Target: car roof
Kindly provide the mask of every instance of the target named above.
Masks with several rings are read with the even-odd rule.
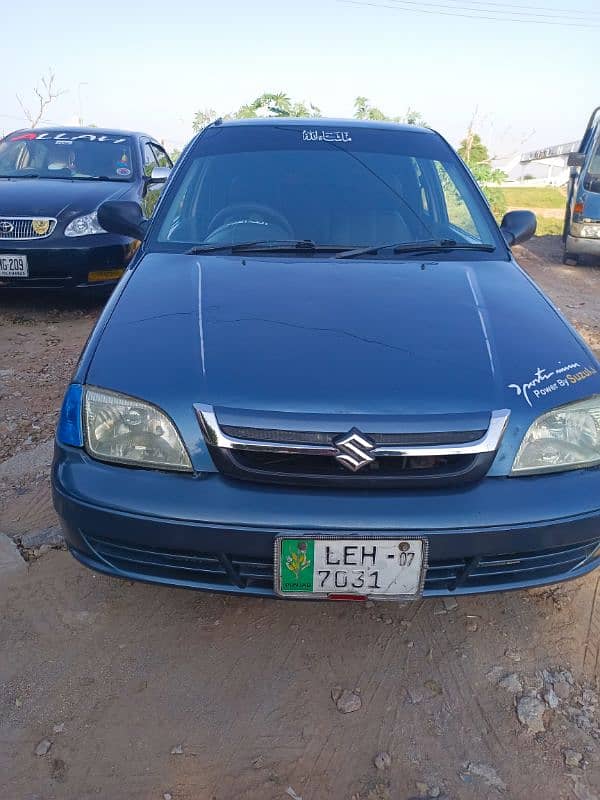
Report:
[[[429,128],[393,122],[376,120],[361,120],[353,118],[329,118],[281,117],[276,116],[272,117],[265,117],[247,118],[227,120],[219,119],[212,123],[213,125],[232,126],[283,126],[287,125],[332,126],[359,128],[392,130],[435,135],[436,132]]]
[[[40,133],[76,133],[80,135],[90,134],[97,135],[142,137],[157,141],[156,138],[143,132],[109,128],[89,127],[82,127],[74,125],[64,125],[66,126],[35,127],[37,128],[26,127],[13,131],[7,135],[9,137],[15,134],[34,130]]]

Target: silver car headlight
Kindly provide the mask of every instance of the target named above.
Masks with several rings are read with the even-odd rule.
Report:
[[[101,460],[143,467],[183,471],[193,471],[190,458],[174,425],[164,413],[152,405],[128,396],[88,386],[85,391],[83,414],[86,449],[90,455]]]
[[[600,395],[590,399],[560,407],[542,415],[531,425],[525,436],[513,463],[512,474],[520,475],[569,470],[594,466],[600,464]]]
[[[74,219],[66,226],[64,234],[68,237],[76,237],[86,235],[98,234],[107,232],[99,224],[96,211],[94,212]]]

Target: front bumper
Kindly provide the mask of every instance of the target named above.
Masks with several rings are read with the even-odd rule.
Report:
[[[75,289],[93,287],[112,286],[118,281],[118,277],[105,280],[89,281],[89,272],[116,270],[122,271],[128,265],[136,251],[138,243],[119,236],[101,234],[96,237],[92,236],[73,238],[59,237],[56,241],[50,237],[39,242],[0,240],[0,255],[10,254],[26,255],[30,272],[28,278],[0,278],[0,289]]]
[[[424,588],[424,595],[465,594],[537,586],[581,576],[600,564],[600,510],[594,507],[600,494],[600,469],[525,478],[489,478],[462,488],[404,491],[346,491],[267,486],[225,479],[219,474],[196,476],[119,467],[93,461],[83,451],[57,445],[52,473],[54,502],[72,555],[91,568],[117,577],[205,590],[273,596],[273,546],[276,535],[338,534],[345,537],[372,535],[425,535],[429,541],[429,565]]]

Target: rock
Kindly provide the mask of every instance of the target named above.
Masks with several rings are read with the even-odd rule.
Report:
[[[519,720],[522,725],[526,726],[531,733],[540,733],[545,731],[544,716],[546,709],[545,703],[536,696],[526,696],[520,698],[517,704],[517,715]]]
[[[337,698],[337,701],[333,696],[333,690],[332,693],[332,698],[336,704],[338,711],[345,714],[354,712],[360,709],[362,705],[362,701],[360,695],[355,691],[343,689]]]
[[[510,648],[506,650],[504,655],[511,660],[515,662],[520,662],[521,660],[521,656],[519,652],[513,649]]]
[[[382,770],[390,768],[391,764],[391,757],[389,753],[382,751],[377,754],[374,759],[374,765],[378,770]]]
[[[435,680],[431,679],[424,682],[424,687],[429,691],[432,696],[438,696],[443,694],[443,689],[441,685]]]
[[[26,549],[35,549],[45,547],[51,548],[54,547],[62,547],[64,544],[64,539],[60,527],[56,526],[46,528],[32,531],[22,535],[20,541],[21,546]]]
[[[58,723],[60,724],[55,724],[53,727],[53,732],[56,733],[62,733],[64,730],[65,724],[63,723]]]
[[[543,696],[545,701],[549,708],[554,709],[558,707],[560,701],[553,688],[551,687],[546,690]]]
[[[38,744],[35,749],[35,754],[38,756],[45,756],[50,750],[52,746],[52,742],[47,739],[42,739]]]
[[[422,702],[424,698],[423,692],[416,688],[408,687],[406,691],[409,699],[412,704],[417,704]]]
[[[572,749],[565,749],[563,752],[564,761],[566,766],[571,768],[575,768],[580,766],[583,759],[583,754]]]
[[[183,745],[180,744],[173,747],[172,748],[170,752],[173,755],[180,755],[184,753]]]
[[[457,600],[453,597],[443,597],[442,602],[446,611],[452,611],[458,608],[458,604]]]
[[[513,672],[506,675],[499,680],[498,684],[500,687],[513,694],[520,694],[523,690],[523,686],[518,674]]]
[[[4,534],[0,534],[0,576],[16,575],[20,573],[24,573],[27,569],[27,564],[21,555],[15,543],[9,537]]]
[[[294,800],[302,800],[302,797],[297,794],[294,789],[290,786],[286,789],[286,794]]]
[[[49,467],[52,461],[54,446],[54,437],[38,445],[33,449],[18,453],[0,464],[0,479],[17,478],[23,475],[39,469]]]
[[[343,690],[341,686],[335,685],[337,686],[332,687],[331,692],[331,697],[334,703],[338,703],[337,702],[341,695]]]
[[[163,800],[172,800],[172,797],[171,793],[167,792],[166,791],[163,795]]]
[[[506,790],[506,785],[498,775],[496,771],[492,766],[482,763],[468,762],[465,766],[463,774],[467,776],[472,776],[481,779],[489,786],[502,792]]]

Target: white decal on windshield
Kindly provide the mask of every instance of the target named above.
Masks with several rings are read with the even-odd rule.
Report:
[[[52,135],[48,132],[37,133],[33,132],[28,132],[14,135],[10,139],[10,141],[30,140],[51,140],[56,142],[71,143],[74,141],[85,139],[89,141],[108,142],[115,144],[126,143],[127,137],[114,137],[105,135],[87,134],[76,134],[63,132]]]
[[[303,141],[320,141],[342,143],[347,143],[352,141],[351,134],[347,131],[336,131],[312,129],[303,129]]]
[[[598,373],[593,367],[582,367],[577,361],[560,367],[560,361],[553,371],[538,367],[530,380],[521,384],[511,383],[507,387],[514,389],[519,397],[523,397],[529,406],[532,407],[532,394],[534,399],[538,399],[559,390],[567,388]],[[579,368],[578,372],[573,373],[572,371]]]

